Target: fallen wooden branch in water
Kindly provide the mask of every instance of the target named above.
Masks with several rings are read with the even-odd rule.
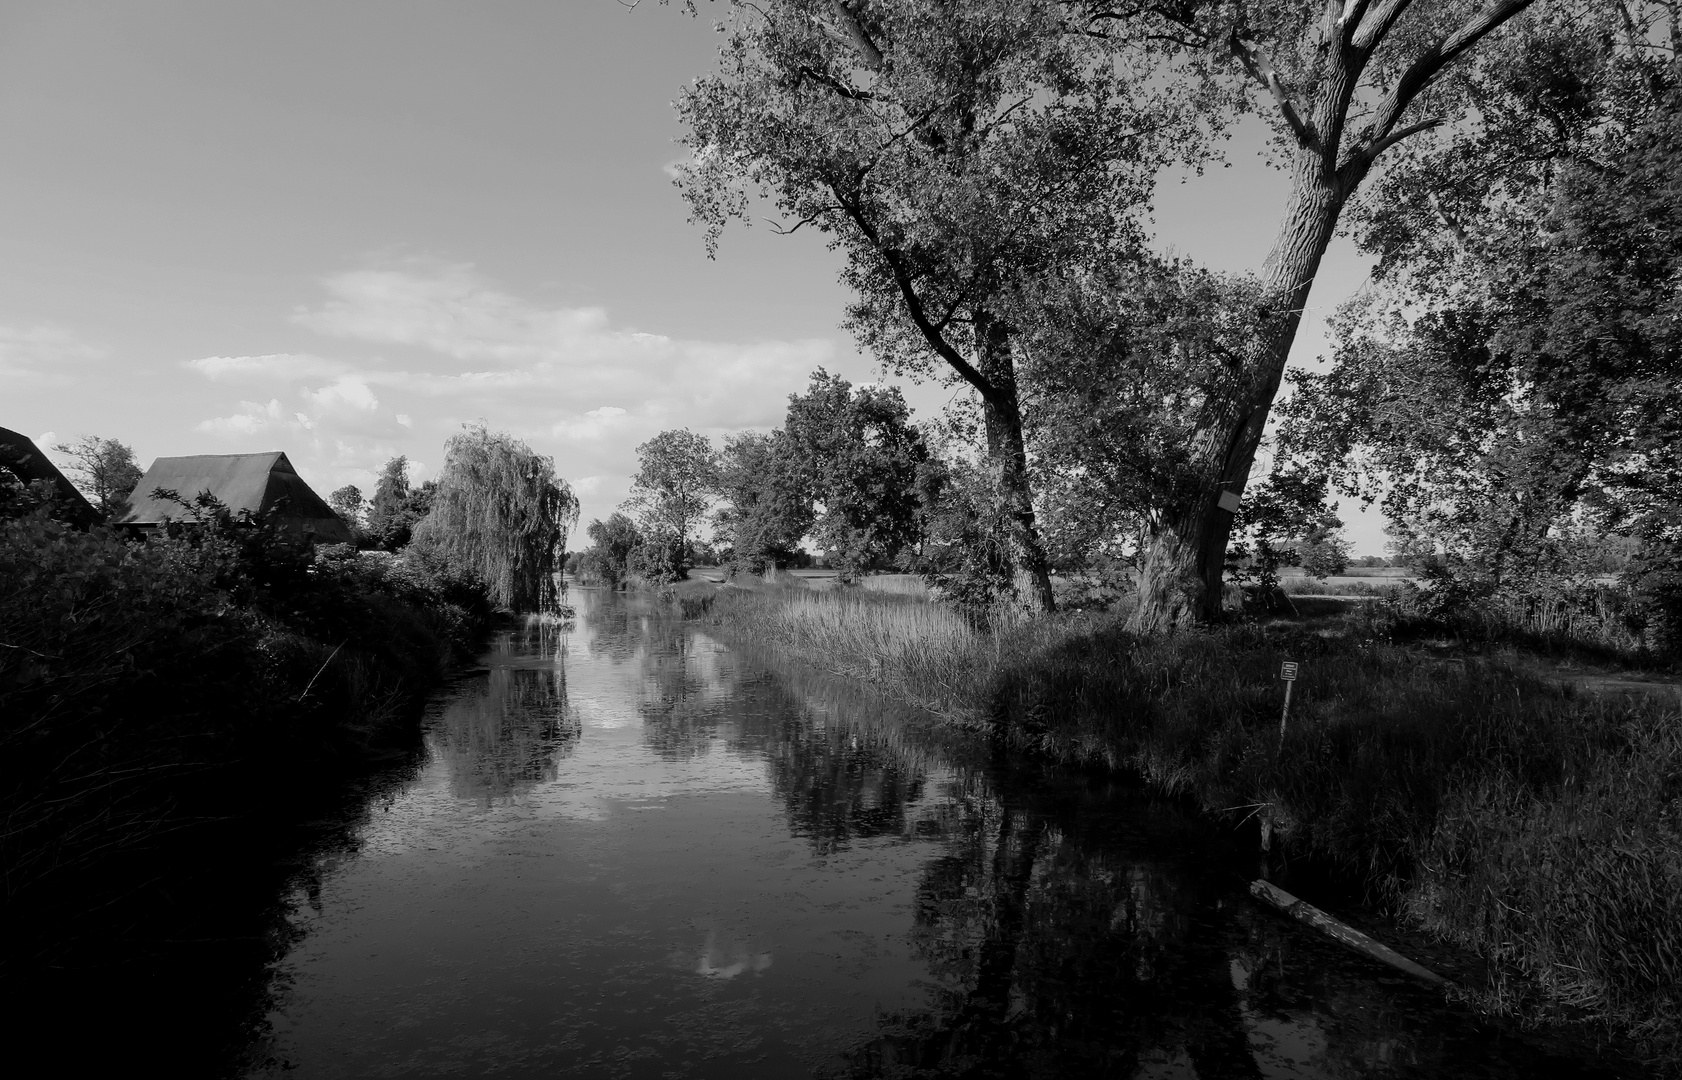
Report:
[[[1268,882],[1259,879],[1251,882],[1250,891],[1252,896],[1285,914],[1320,931],[1349,948],[1429,983],[1439,985],[1447,983],[1445,979],[1362,933],[1338,921],[1319,909]]]

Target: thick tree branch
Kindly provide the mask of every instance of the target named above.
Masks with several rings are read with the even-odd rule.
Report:
[[[1357,23],[1345,26],[1345,32],[1351,34],[1350,45],[1363,57],[1368,56],[1381,45],[1399,17],[1411,6],[1413,0],[1382,0],[1379,7],[1371,12],[1370,17],[1363,17]]]
[[[871,243],[887,264],[913,323],[936,354],[988,401],[1003,410],[1011,410],[1015,406],[951,344],[929,318],[902,253],[883,245],[880,236],[854,204],[832,188],[839,203],[849,218]]]
[[[1276,71],[1261,52],[1245,44],[1236,29],[1229,35],[1229,47],[1249,75],[1270,91],[1281,114],[1300,145],[1310,149],[1319,149],[1316,135],[1301,118],[1300,111]]]
[[[866,32],[859,20],[843,0],[831,0],[830,8],[842,33],[845,35],[867,67],[874,71],[880,71],[884,62],[883,54]]]
[[[1351,179],[1358,180],[1360,175],[1387,149],[1412,135],[1441,126],[1447,121],[1441,117],[1434,117],[1408,126],[1393,132],[1376,142],[1353,153],[1342,170],[1355,175]]]
[[[1533,0],[1490,0],[1480,12],[1453,33],[1427,50],[1410,65],[1386,99],[1380,104],[1367,130],[1368,150],[1362,152],[1370,159],[1376,157],[1377,149],[1394,143],[1388,137],[1403,113],[1442,70],[1489,33],[1530,6]]]
[[[843,98],[855,101],[876,101],[875,95],[853,87],[835,76],[808,66],[802,66],[795,72],[804,80],[808,80],[827,87]]]

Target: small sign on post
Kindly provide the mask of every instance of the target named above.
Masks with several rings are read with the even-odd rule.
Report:
[[[1218,508],[1229,513],[1237,513],[1241,504],[1241,497],[1239,493],[1231,490],[1223,490],[1218,498],[1217,504]]]
[[[1298,663],[1286,661],[1282,663],[1280,677],[1286,684],[1286,688],[1279,735],[1279,747],[1282,752],[1283,743],[1285,736],[1292,690],[1295,681],[1298,673]]]

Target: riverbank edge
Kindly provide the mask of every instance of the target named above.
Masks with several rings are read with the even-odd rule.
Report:
[[[683,616],[795,661],[866,683],[1021,753],[1063,764],[1111,770],[1192,807],[1216,828],[1247,828],[1282,861],[1307,862],[1322,884],[1383,919],[1479,956],[1494,973],[1486,986],[1455,991],[1474,1008],[1519,1024],[1563,1027],[1669,1076],[1682,1074],[1682,985],[1669,933],[1643,938],[1669,920],[1682,874],[1682,853],[1647,828],[1639,865],[1605,875],[1608,834],[1630,841],[1626,809],[1642,792],[1616,792],[1616,771],[1659,748],[1644,784],[1662,795],[1682,761],[1673,707],[1587,696],[1540,678],[1516,657],[1440,659],[1381,640],[1383,627],[1363,613],[1338,637],[1240,626],[1148,643],[1129,638],[1110,621],[1083,615],[1029,623],[992,636],[966,634],[960,618],[928,619],[919,601],[855,595],[816,601],[810,589],[690,588],[671,598]],[[1568,952],[1585,938],[1598,942],[1598,959],[1618,968],[1616,953],[1629,954],[1651,993],[1594,980]],[[1272,677],[1290,657],[1313,673],[1296,684],[1295,722],[1280,729],[1283,684]],[[841,607],[825,612],[821,632],[787,616],[816,604],[869,608],[871,627],[849,627]],[[1603,910],[1561,921],[1544,904],[1527,920],[1509,902],[1551,898],[1560,908],[1598,902]],[[1423,753],[1425,768],[1390,772],[1384,765]],[[1358,668],[1355,679],[1324,679],[1342,663]],[[1490,751],[1518,756],[1501,768],[1486,768]],[[1599,875],[1601,892],[1577,887]]]

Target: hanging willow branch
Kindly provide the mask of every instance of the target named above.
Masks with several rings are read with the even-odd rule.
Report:
[[[555,604],[557,560],[569,531],[576,523],[580,506],[568,483],[555,475],[553,459],[536,453],[522,441],[503,433],[491,433],[481,424],[467,426],[447,443],[445,460],[430,512],[414,529],[414,544],[441,556],[452,569],[476,575],[488,585],[493,602],[515,611],[547,610]]]

